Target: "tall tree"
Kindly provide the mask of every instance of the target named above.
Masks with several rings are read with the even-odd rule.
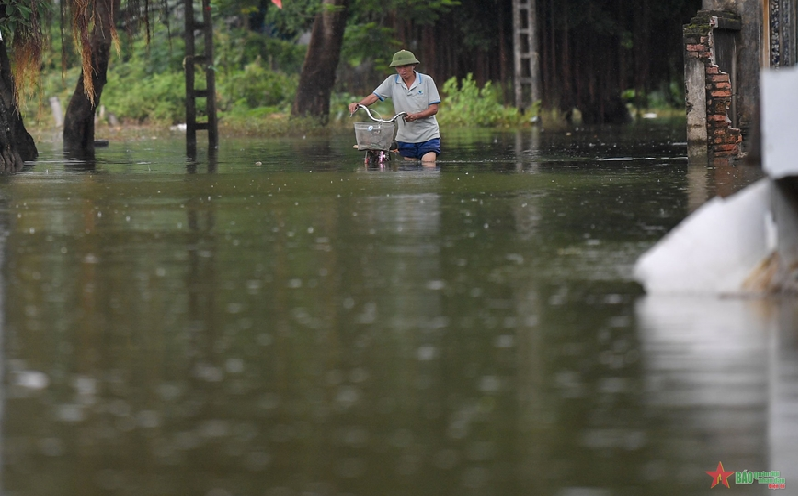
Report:
[[[103,89],[106,83],[112,42],[116,37],[115,24],[120,7],[120,0],[95,0],[93,17],[94,23],[88,47],[83,48],[84,64],[76,87],[65,114],[63,134],[63,152],[80,157],[90,157],[94,154],[95,117]],[[86,43],[85,37],[81,42]]]
[[[38,70],[43,36],[40,27],[40,17],[47,13],[47,6],[37,5],[28,6],[23,4],[3,2],[0,6],[0,26],[9,38],[17,56],[16,66],[19,77],[14,77],[8,55],[6,41],[0,33],[0,130],[0,173],[16,172],[22,168],[24,161],[33,160],[39,155],[33,139],[26,129],[19,111],[18,100],[20,93],[27,85]]]
[[[16,172],[22,169],[24,161],[33,160],[39,155],[33,139],[24,126],[23,120],[18,109],[16,91],[4,40],[0,39],[0,129],[5,130],[0,133],[0,173]]]
[[[311,34],[311,38],[305,58],[295,99],[292,106],[291,115],[297,117],[311,116],[317,118],[325,124],[329,116],[330,98],[336,79],[336,73],[349,11],[349,0],[323,0],[321,10],[315,17]]]

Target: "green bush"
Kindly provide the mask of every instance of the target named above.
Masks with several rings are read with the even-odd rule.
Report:
[[[473,75],[469,73],[466,78],[458,82],[457,78],[452,78],[446,81],[442,88],[443,98],[438,118],[441,124],[447,126],[467,126],[490,127],[501,125],[519,124],[520,120],[520,114],[516,108],[506,108],[499,102],[499,95],[490,82],[486,83],[482,89],[478,88],[476,83],[473,79]]]
[[[262,66],[259,58],[244,67],[244,71],[236,71],[226,75],[220,75],[217,82],[217,95],[219,108],[223,110],[244,106],[248,109],[252,109],[264,107],[289,107],[294,98],[298,83],[298,76],[268,70]]]
[[[127,75],[120,75],[113,66],[109,71],[109,82],[106,86],[101,101],[108,111],[124,120],[142,123],[146,121],[172,124],[185,121],[185,77],[183,72],[174,70],[157,74],[147,77],[143,77],[139,61],[131,60],[128,64],[120,66]]]

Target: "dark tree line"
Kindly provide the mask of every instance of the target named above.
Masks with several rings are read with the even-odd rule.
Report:
[[[635,89],[635,103],[638,108],[645,108],[649,94],[682,79],[683,64],[682,45],[682,28],[701,6],[701,0],[536,0],[542,108],[566,110],[578,107],[589,122],[617,122],[621,91]],[[464,0],[461,7],[445,14],[433,27],[403,26],[396,32],[406,34],[408,43],[417,40],[425,59],[433,62],[430,71],[442,77],[463,77],[470,71],[480,83],[490,80],[501,82],[509,92],[513,72],[512,60],[513,47],[511,0]]]
[[[627,116],[621,97],[622,91],[633,90],[636,108],[645,108],[652,92],[659,90],[666,99],[674,97],[668,89],[671,83],[681,84],[683,67],[682,28],[702,5],[701,0],[536,0],[539,56],[541,104],[544,109],[567,110],[578,107],[587,122],[618,122]],[[480,85],[490,80],[504,88],[508,104],[512,94],[513,62],[512,0],[460,0],[456,5],[429,10],[426,15],[400,8],[401,2],[385,2],[389,9],[363,13],[359,19],[350,19],[350,29],[353,22],[373,22],[378,27],[390,28],[402,47],[414,51],[422,62],[422,69],[440,81],[453,77],[463,78],[470,72]],[[371,74],[370,81],[351,91],[358,82],[342,76],[340,87],[355,94],[384,76],[383,74]],[[331,3],[350,4],[341,0],[324,0]],[[340,72],[343,76],[350,69],[345,67]]]

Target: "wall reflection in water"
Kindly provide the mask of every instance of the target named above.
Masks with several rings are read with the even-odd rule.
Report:
[[[717,460],[723,461],[725,469],[731,471],[779,471],[788,482],[798,479],[798,422],[798,351],[796,319],[798,308],[792,299],[761,300],[658,296],[642,298],[636,308],[645,363],[646,403],[665,439],[661,456],[672,472],[687,463],[696,468],[702,465],[713,471]],[[703,480],[703,473],[694,469],[688,473],[681,471],[679,476]]]

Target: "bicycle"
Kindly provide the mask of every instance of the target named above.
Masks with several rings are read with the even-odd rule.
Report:
[[[357,143],[356,148],[361,151],[366,151],[364,162],[367,166],[372,165],[383,166],[386,162],[390,160],[390,153],[391,146],[394,142],[395,130],[395,121],[400,117],[404,118],[407,114],[406,112],[401,112],[387,120],[373,116],[370,110],[362,104],[358,104],[355,112],[361,108],[363,108],[372,122],[354,122]],[[350,116],[354,116],[354,111]]]

